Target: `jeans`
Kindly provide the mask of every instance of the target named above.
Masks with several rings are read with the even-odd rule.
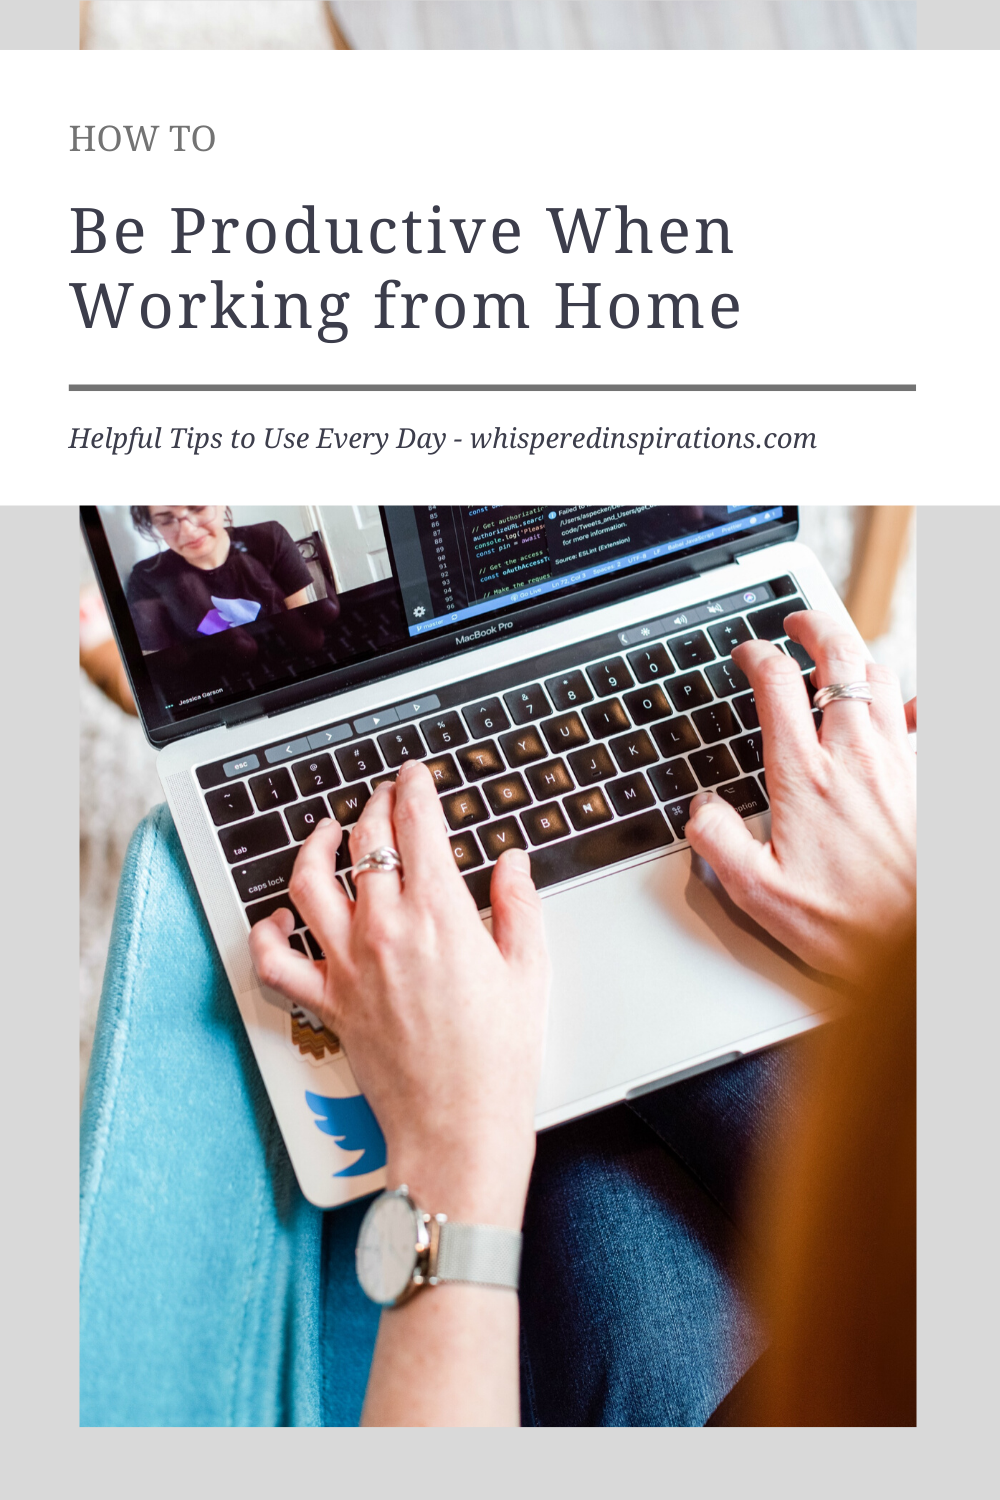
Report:
[[[169,814],[160,807],[137,828],[123,872],[81,1127],[80,1422],[86,1426],[356,1425],[359,1418],[380,1313],[360,1292],[353,1269],[354,1242],[367,1199],[324,1214],[303,1200],[287,1157]],[[521,1306],[523,1418],[527,1425],[698,1425],[703,1423],[756,1357],[763,1341],[739,1284],[740,1227],[746,1183],[790,1086],[800,1041],[541,1134],[527,1208]]]
[[[740,1283],[757,1165],[786,1126],[811,1039],[802,1038],[541,1134],[526,1208],[521,1297],[521,1421],[527,1425],[702,1426],[763,1350],[765,1339]]]

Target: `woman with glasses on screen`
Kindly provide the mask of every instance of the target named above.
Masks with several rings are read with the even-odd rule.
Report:
[[[283,526],[275,521],[234,527],[230,508],[220,506],[131,506],[132,523],[141,535],[162,545],[162,551],[135,564],[127,585],[127,599],[144,654],[204,639],[268,616],[281,615],[310,602],[311,573],[297,546]]]

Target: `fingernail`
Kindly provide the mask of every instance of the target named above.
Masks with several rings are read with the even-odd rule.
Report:
[[[692,816],[699,811],[702,807],[710,805],[721,800],[714,792],[700,792],[693,797],[690,805],[689,816]]]
[[[502,859],[523,873],[530,873],[530,856],[526,849],[512,849],[504,852]]]

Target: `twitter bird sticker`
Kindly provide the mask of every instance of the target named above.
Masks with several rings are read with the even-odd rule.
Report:
[[[344,1152],[361,1152],[355,1161],[332,1175],[336,1177],[346,1177],[366,1174],[384,1167],[386,1159],[385,1141],[374,1115],[364,1096],[330,1097],[306,1091],[305,1098],[309,1107],[317,1117],[315,1123],[319,1130],[333,1137],[336,1143]]]

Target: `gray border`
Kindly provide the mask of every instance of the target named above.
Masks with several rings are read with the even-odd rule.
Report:
[[[1000,7],[995,0],[919,0],[917,16],[917,49],[971,49],[988,50],[1000,47]]]
[[[5,1339],[4,1424],[8,1451],[16,1434],[34,1437],[33,1461],[52,1440],[45,1436],[76,1425],[78,1413],[76,1227],[79,1085],[78,1038],[78,827],[78,665],[76,653],[80,549],[78,511],[68,506],[0,507],[0,555],[4,562],[3,732],[0,736],[0,784],[5,792],[2,825],[2,905],[4,941],[2,1082],[4,1231],[2,1241]],[[30,1468],[7,1457],[3,1465],[21,1491]]]
[[[76,0],[16,0],[9,0],[0,6],[0,50],[36,49],[41,50],[79,50],[79,5]]]
[[[963,1461],[974,1471],[975,1436],[985,1439],[992,1426],[992,1360],[984,1318],[995,1285],[996,1067],[998,1021],[997,850],[1000,845],[1000,803],[987,766],[965,761],[956,736],[972,729],[963,705],[975,705],[973,737],[989,755],[998,721],[995,694],[978,661],[994,660],[996,561],[1000,548],[1000,506],[928,506],[916,513],[923,568],[917,592],[920,691],[919,774],[921,784],[918,996],[919,1190],[919,1423],[970,1441]],[[985,657],[979,659],[975,643],[986,645]]]

